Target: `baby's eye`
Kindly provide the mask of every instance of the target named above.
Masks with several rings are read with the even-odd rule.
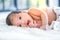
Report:
[[[22,26],[20,25],[19,25],[20,27]]]
[[[21,19],[21,17],[18,18]]]

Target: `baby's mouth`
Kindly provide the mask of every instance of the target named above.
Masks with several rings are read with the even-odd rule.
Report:
[[[31,21],[29,20],[28,20],[27,23],[28,26]]]
[[[34,28],[35,27],[36,29],[36,25],[34,21],[32,23],[29,19],[27,22],[27,25],[32,28]]]

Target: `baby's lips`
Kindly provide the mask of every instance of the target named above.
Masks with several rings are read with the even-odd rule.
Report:
[[[27,20],[27,24],[28,26],[31,21],[29,20]]]

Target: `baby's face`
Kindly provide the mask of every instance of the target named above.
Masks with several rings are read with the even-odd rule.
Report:
[[[32,18],[27,12],[22,12],[18,14],[12,14],[10,17],[11,22],[14,26],[27,27],[36,27],[36,23]]]

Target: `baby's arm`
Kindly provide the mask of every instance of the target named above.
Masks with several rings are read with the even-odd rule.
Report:
[[[42,26],[39,28],[43,29],[46,29],[46,24],[47,26],[48,22],[47,14],[43,11],[36,8],[30,8],[28,11],[28,12],[33,18],[38,19],[41,17],[42,22]]]

